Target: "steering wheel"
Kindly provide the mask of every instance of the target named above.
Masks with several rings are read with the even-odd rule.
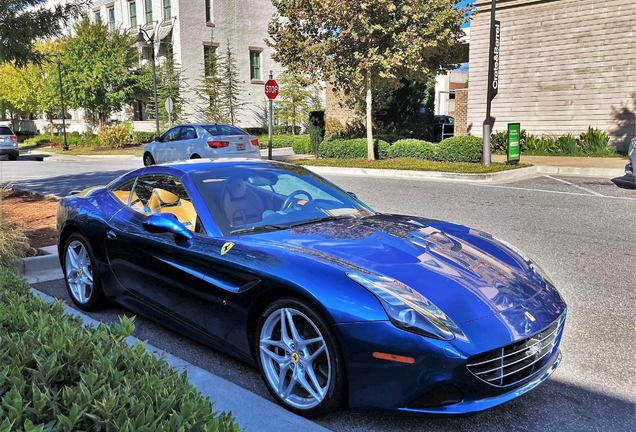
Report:
[[[297,195],[303,195],[307,197],[310,202],[313,199],[309,193],[303,190],[297,190],[288,195],[288,196],[285,200],[281,206],[281,211],[283,211],[290,207],[291,207],[292,201]]]

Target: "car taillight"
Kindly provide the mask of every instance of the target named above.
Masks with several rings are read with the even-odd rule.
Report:
[[[258,148],[259,144],[258,139],[254,139],[250,141],[252,145],[257,146]]]
[[[219,141],[213,140],[215,141],[208,141],[207,143],[209,147],[214,148],[221,148],[230,146],[228,141]]]
[[[13,135],[11,137],[10,135],[10,140],[13,141],[17,141],[17,136]]]

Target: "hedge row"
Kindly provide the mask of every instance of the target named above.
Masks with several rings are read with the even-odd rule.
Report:
[[[138,343],[131,347],[126,342],[134,327],[132,320],[124,317],[119,324],[108,326],[100,324],[96,329],[82,326],[80,320],[64,313],[62,302],[48,303],[30,293],[28,284],[11,269],[0,267],[0,430],[55,431],[88,430],[139,431],[175,431],[179,430],[240,431],[239,426],[231,415],[213,410],[210,400],[197,392],[196,388],[188,383],[186,374],[173,371],[166,362],[157,358]]]
[[[283,134],[279,135],[272,135],[272,148],[281,148],[292,147],[295,154],[304,154],[311,153],[311,142],[308,134],[295,135],[289,134]],[[268,148],[268,134],[258,135],[259,144],[261,149],[265,149]]]
[[[102,146],[116,148],[121,148],[129,146],[143,145],[152,141],[156,134],[153,132],[142,132],[134,131],[130,133],[120,126],[106,127],[100,132],[100,136],[89,134],[80,134],[76,132],[67,134],[67,144],[72,147],[95,147]],[[63,144],[64,140],[63,135],[52,135],[48,133],[44,133],[24,140],[24,144],[30,144],[43,145],[50,144],[54,146],[59,146]]]
[[[589,127],[587,131],[576,136],[568,133],[560,136],[546,136],[538,137],[527,133],[524,129],[520,133],[520,144],[522,153],[541,155],[608,155],[615,152],[609,147],[610,138],[606,133],[596,128]],[[505,154],[507,150],[508,135],[506,131],[491,134],[491,151],[494,153]]]
[[[376,139],[375,144],[376,159],[397,158],[407,157],[425,159],[435,161],[470,162],[479,162],[482,156],[483,142],[481,138],[470,136],[459,136],[446,139],[436,146],[429,142],[412,139],[399,140],[391,145],[385,141]],[[320,143],[318,156],[324,158],[367,158],[367,140],[363,138],[345,140],[327,140]]]

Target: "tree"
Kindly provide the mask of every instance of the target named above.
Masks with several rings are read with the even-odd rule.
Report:
[[[218,56],[216,52],[216,47],[211,46],[204,51],[204,76],[195,90],[195,92],[200,102],[198,105],[198,116],[202,122],[222,122],[226,121],[226,113],[227,109],[223,97],[223,83],[219,73]]]
[[[369,160],[374,159],[372,129],[372,92],[380,85],[400,87],[402,78],[423,83],[428,79],[429,73],[440,73],[456,67],[461,57],[460,39],[464,34],[461,26],[468,18],[469,8],[457,9],[458,0],[271,0],[278,12],[270,22],[268,31],[270,38],[266,43],[276,49],[273,58],[289,69],[308,74],[314,79],[331,81],[346,94],[363,87],[366,95],[366,123]]]
[[[226,109],[226,116],[233,126],[238,115],[245,103],[241,101],[240,96],[242,89],[240,83],[240,75],[237,66],[236,60],[232,51],[228,40],[225,55],[219,66],[220,70],[222,85],[222,91],[221,96],[223,97]]]
[[[41,64],[47,57],[36,49],[36,41],[60,36],[65,26],[70,18],[78,18],[90,3],[90,0],[72,0],[51,6],[49,0],[5,0],[0,3],[0,41],[0,62],[14,62],[16,67],[23,67],[30,63]]]
[[[157,91],[159,114],[159,118],[162,125],[167,125],[170,119],[173,124],[179,122],[182,116],[183,108],[183,98],[181,95],[181,73],[177,64],[174,60],[173,46],[168,44],[165,55],[156,70],[157,78]],[[169,115],[165,108],[165,102],[169,97],[173,102],[173,109],[171,114]],[[154,99],[148,105],[150,115],[154,120]]]
[[[110,32],[105,24],[99,22],[93,23],[86,19],[75,24],[75,36],[62,38],[62,66],[65,96],[70,106],[76,109],[83,108],[97,115],[100,128],[113,111],[120,110],[124,103],[130,102],[135,91],[136,75],[131,72],[138,63],[138,54],[135,46],[136,38],[123,32]]]
[[[307,79],[300,74],[288,71],[286,71],[279,76],[279,87],[280,89],[277,103],[278,109],[276,113],[282,124],[290,126],[293,134],[296,134],[296,127],[307,121],[308,114],[312,103],[312,98],[314,91],[308,84]]]

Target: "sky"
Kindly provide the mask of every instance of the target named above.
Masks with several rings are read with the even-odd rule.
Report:
[[[457,6],[459,8],[463,7],[470,3],[473,3],[474,5],[475,0],[463,0],[459,2]],[[469,23],[467,23],[462,26],[463,27],[469,27]]]

